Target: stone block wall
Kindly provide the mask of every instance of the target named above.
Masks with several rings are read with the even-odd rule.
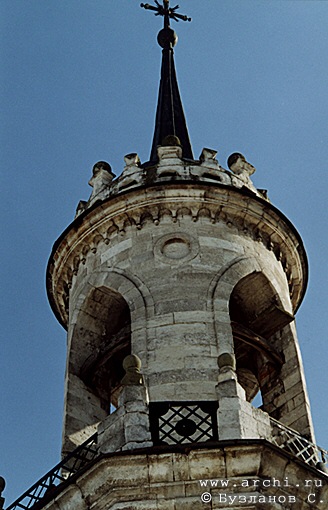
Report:
[[[288,509],[307,510],[326,510],[328,500],[328,476],[295,460],[264,441],[241,441],[236,444],[227,442],[215,448],[188,449],[155,453],[139,452],[133,455],[128,452],[118,455],[106,454],[60,493],[46,506],[47,510],[84,510],[92,508],[94,510],[150,510],[211,509],[284,510]]]
[[[79,399],[70,385],[71,372],[89,386],[83,375],[86,365],[92,372],[92,357],[96,356],[97,368],[103,369],[108,361],[111,371],[119,373],[118,363],[110,365],[108,348],[116,331],[114,324],[125,308],[129,310],[130,337],[126,340],[124,349],[140,357],[150,401],[185,401],[216,400],[218,376],[217,357],[224,352],[234,353],[235,345],[230,316],[230,298],[235,287],[244,277],[260,273],[272,290],[272,297],[286,313],[292,314],[303,292],[304,264],[295,232],[267,203],[226,188],[177,184],[166,187],[156,186],[115,197],[76,219],[80,226],[70,233],[57,251],[53,280],[57,292],[59,307],[65,279],[69,278],[68,367],[66,398],[65,436],[75,435],[78,431],[72,408],[76,414],[91,402],[87,390],[81,383]],[[296,397],[298,410],[296,421],[287,416],[293,411],[272,396],[268,387],[264,402],[273,413],[272,406],[280,408],[280,417],[302,432],[310,433],[311,425],[300,359],[294,354],[298,352],[297,338],[282,333],[273,340],[267,340],[269,350],[274,347],[289,369],[281,372],[285,393],[295,385],[294,379],[302,382]],[[105,384],[93,383],[94,400],[106,405]],[[103,410],[86,417],[84,427],[95,427],[103,418]],[[259,311],[269,304],[258,294]],[[67,268],[71,259],[73,265],[71,274]],[[113,350],[119,353],[121,339]],[[290,342],[295,344],[294,352],[288,347]],[[98,376],[96,370],[92,375],[96,381]]]

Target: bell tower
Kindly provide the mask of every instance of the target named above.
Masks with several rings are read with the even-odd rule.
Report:
[[[94,165],[90,182],[92,192],[88,202],[80,201],[75,218],[54,244],[47,270],[47,290],[52,310],[67,332],[67,359],[62,451],[64,460],[52,481],[39,504],[48,508],[97,509],[168,509],[206,508],[325,509],[328,499],[325,452],[316,446],[294,317],[304,297],[308,278],[307,259],[302,240],[291,222],[268,200],[266,191],[256,189],[250,178],[255,169],[240,152],[231,154],[225,169],[217,159],[217,151],[204,147],[198,159],[194,158],[177,82],[174,59],[177,37],[171,26],[172,20],[191,21],[166,1],[140,5],[165,19],[157,38],[163,53],[154,136],[149,161],[142,163],[137,153],[126,154],[124,170],[117,179],[108,163],[101,161]],[[74,461],[84,457],[82,469],[74,469]],[[304,486],[304,480],[316,480],[317,486]],[[261,407],[253,405],[261,395]]]

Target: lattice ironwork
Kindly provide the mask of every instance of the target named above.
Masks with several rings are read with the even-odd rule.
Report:
[[[276,445],[294,455],[301,460],[317,468],[318,463],[326,464],[328,460],[328,452],[322,448],[319,447],[302,436],[297,432],[287,427],[276,420],[270,418],[272,429],[272,442]]]
[[[72,476],[76,474],[94,459],[98,455],[97,442],[97,434],[94,434],[84,443],[78,447],[70,454],[45,475],[29,489],[18,499],[5,510],[28,509],[37,509],[38,503],[42,501],[42,503],[51,498],[57,488],[62,484],[68,481]]]
[[[156,402],[150,403],[150,428],[154,445],[173,444],[182,444],[218,440],[217,414],[218,402],[201,401],[203,402],[173,402],[169,403],[163,402]]]

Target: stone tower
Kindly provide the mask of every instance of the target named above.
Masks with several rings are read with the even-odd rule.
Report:
[[[75,219],[54,244],[47,271],[47,288],[51,306],[60,323],[67,329],[67,359],[63,437],[63,462],[44,478],[38,507],[80,510],[92,509],[171,510],[201,508],[327,509],[328,495],[323,451],[315,445],[310,411],[294,319],[307,285],[307,260],[301,238],[289,220],[268,201],[265,191],[256,189],[249,177],[256,169],[238,152],[228,158],[228,171],[217,162],[216,151],[205,147],[197,160],[193,155],[175,73],[173,51],[177,38],[169,23],[171,19],[188,20],[165,0],[162,5],[141,5],[164,17],[164,27],[157,37],[162,50],[162,68],[153,143],[149,162],[141,163],[136,153],[126,155],[124,171],[116,180],[108,162],[94,164],[89,201],[79,203]],[[251,404],[258,393],[263,398],[260,409]]]

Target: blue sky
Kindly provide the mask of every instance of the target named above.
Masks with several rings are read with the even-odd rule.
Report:
[[[60,452],[65,362],[65,333],[52,314],[45,294],[45,269],[53,242],[72,220],[79,200],[88,198],[92,188],[87,185],[94,162],[108,160],[117,176],[122,172],[124,154],[137,152],[143,162],[149,158],[158,88],[161,51],[155,40],[162,21],[140,8],[138,0],[1,0],[1,152],[2,185],[1,204],[1,315],[2,351],[0,371],[1,398],[0,473],[8,481],[4,494],[7,506],[60,460]],[[302,236],[309,257],[310,277],[306,296],[297,314],[297,324],[318,444],[328,449],[327,424],[328,353],[327,330],[328,293],[327,288],[327,226],[328,10],[328,1],[306,0],[180,0],[181,12],[191,16],[194,22],[174,24],[180,38],[175,53],[178,77],[195,158],[205,146],[218,150],[218,160],[225,168],[227,157],[234,151],[242,152],[257,169],[253,179],[256,186],[268,189],[270,199],[294,224]]]

